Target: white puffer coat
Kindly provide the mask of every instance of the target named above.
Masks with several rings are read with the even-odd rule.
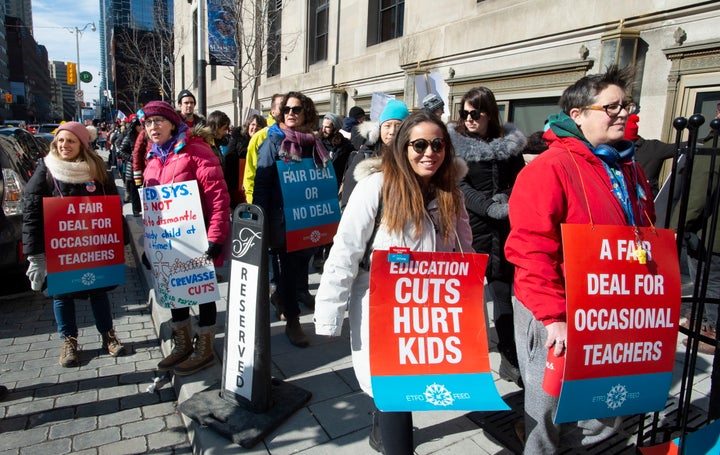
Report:
[[[374,230],[383,181],[383,173],[379,172],[380,158],[368,158],[360,163],[355,172],[358,183],[344,211],[328,257],[326,261],[317,294],[314,318],[317,335],[340,336],[346,308],[349,313],[353,367],[362,390],[372,397],[369,366],[369,326],[367,322],[369,315],[369,272],[360,267],[369,240]],[[372,244],[372,250],[378,249],[385,250],[396,246],[407,247],[412,251],[435,252],[472,252],[472,234],[464,205],[460,205],[456,219],[456,234],[445,243],[441,235],[436,234],[432,218],[437,219],[437,209],[435,201],[431,201],[421,235],[417,239],[413,235],[414,226],[408,225],[401,236],[389,233],[384,224],[380,224]]]

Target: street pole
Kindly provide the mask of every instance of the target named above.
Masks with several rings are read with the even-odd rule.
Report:
[[[78,99],[78,94],[81,89],[80,72],[80,63],[79,40],[79,36],[80,30],[76,27],[74,27],[75,31],[76,43],[76,91],[75,95],[76,113],[76,120],[82,123],[81,114],[81,109],[80,102]]]
[[[81,104],[82,100],[78,100],[77,94],[81,91],[81,84],[80,75],[81,71],[80,66],[80,61],[79,40],[80,34],[86,30],[89,25],[92,32],[96,31],[96,27],[94,22],[92,22],[87,24],[81,29],[74,27],[68,30],[74,30],[76,41],[76,92],[75,96],[76,110],[76,120],[82,123],[81,108]]]

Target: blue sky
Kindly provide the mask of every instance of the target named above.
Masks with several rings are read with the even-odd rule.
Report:
[[[93,22],[99,28],[99,0],[32,0],[33,24],[33,34],[36,41],[47,48],[49,59],[68,62],[76,62],[77,58],[75,33],[70,31],[76,27],[81,30],[87,23]],[[85,92],[85,100],[89,101],[98,97],[98,93],[100,82],[100,56],[99,29],[94,33],[89,25],[86,30],[80,34],[80,71],[90,71],[93,77],[93,81],[87,84],[81,83],[82,88]]]

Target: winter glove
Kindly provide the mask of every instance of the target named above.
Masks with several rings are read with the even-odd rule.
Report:
[[[142,171],[133,171],[133,177],[135,184],[137,188],[142,188],[143,184],[142,173]]]
[[[141,257],[141,261],[144,267],[148,270],[152,270],[152,267],[145,253],[146,252],[143,252]]]
[[[32,290],[37,291],[41,291],[47,274],[45,254],[38,254],[36,255],[31,255],[27,256],[29,264],[26,274],[30,281]]]
[[[213,242],[209,242],[208,244],[208,248],[205,254],[209,259],[215,259],[221,254],[222,250],[222,246],[221,244],[217,244]]]
[[[503,193],[498,193],[492,196],[492,201],[502,204],[507,204],[509,200],[509,196],[507,194]]]
[[[508,218],[508,203],[502,203],[494,202],[488,207],[486,212],[489,217],[499,220]]]

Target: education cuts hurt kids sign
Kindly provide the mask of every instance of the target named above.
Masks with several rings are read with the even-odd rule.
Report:
[[[555,419],[556,423],[657,411],[664,408],[670,387],[675,356],[681,298],[679,264],[673,230],[652,228],[635,228],[627,226],[562,225],[565,265],[567,305],[567,347],[564,378]]]
[[[48,294],[55,295],[100,288],[122,284],[125,280],[123,229],[120,197],[115,196],[85,196],[44,198],[43,202]]]
[[[157,302],[164,307],[173,308],[196,305],[220,299],[214,263],[204,255],[208,247],[208,243],[197,180],[143,188],[141,192],[143,203],[144,245],[146,255],[151,265]]]
[[[373,252],[370,281],[370,369],[374,401],[379,409],[385,411],[474,410],[505,410],[510,409],[500,397],[495,387],[490,367],[484,311],[483,283],[488,256],[478,254],[409,252],[405,249]]]
[[[288,252],[323,245],[331,242],[340,219],[340,211],[338,197],[338,187],[334,170],[332,165],[322,168],[317,167],[312,158],[306,158],[299,162],[278,160],[277,165],[281,190],[283,198],[286,235],[286,248]]]

